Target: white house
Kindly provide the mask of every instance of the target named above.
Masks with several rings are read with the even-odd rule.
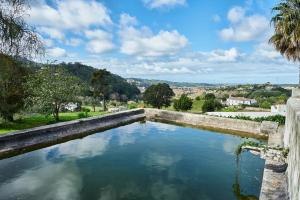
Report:
[[[271,108],[271,112],[274,113],[284,113],[285,114],[287,109],[286,105],[272,105]]]
[[[258,102],[254,99],[252,99],[241,97],[229,97],[226,102],[227,105],[230,106],[246,105],[252,105],[257,103]]]

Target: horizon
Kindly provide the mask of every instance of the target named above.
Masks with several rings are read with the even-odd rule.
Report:
[[[278,2],[271,0],[229,0],[225,2],[197,0],[136,0],[131,2],[114,0],[90,0],[86,1],[80,0],[31,0],[31,7],[26,20],[29,24],[35,27],[44,42],[47,52],[45,57],[35,61],[44,63],[48,60],[57,60],[61,62],[78,62],[98,68],[104,68],[125,78],[133,78],[154,79],[178,82],[219,84],[260,84],[268,82],[275,84],[297,84],[298,73],[296,64],[287,61],[267,43],[273,29],[270,25],[271,9]]]

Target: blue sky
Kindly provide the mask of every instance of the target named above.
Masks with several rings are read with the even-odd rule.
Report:
[[[27,20],[31,25],[35,26],[45,44],[47,52],[45,57],[38,59],[42,62],[49,60],[55,60],[67,62],[79,62],[99,68],[105,68],[124,77],[134,77],[154,79],[162,79],[176,81],[218,83],[263,83],[269,81],[273,83],[297,83],[297,68],[296,64],[288,62],[268,44],[268,39],[273,32],[269,22],[271,15],[271,8],[278,2],[273,0],[171,0],[31,0],[32,4]]]

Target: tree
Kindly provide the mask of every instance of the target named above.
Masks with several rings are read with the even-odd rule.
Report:
[[[202,112],[213,112],[222,108],[223,107],[221,103],[218,100],[214,99],[207,99],[209,100],[205,100],[204,104],[202,106]]]
[[[274,35],[270,38],[269,43],[273,44],[276,50],[278,51],[289,60],[296,62],[300,61],[300,0],[283,0],[272,9],[275,13],[270,22],[274,25],[275,30]],[[299,66],[299,88],[300,86],[300,64]]]
[[[178,100],[174,100],[174,106],[175,110],[180,111],[178,110],[185,111],[190,110],[192,107],[193,103],[192,99],[187,96],[186,94],[182,94],[180,98]]]
[[[77,98],[81,93],[82,87],[79,81],[76,77],[71,76],[62,69],[55,67],[45,67],[38,71],[34,74],[29,76],[26,83],[28,95],[27,102],[27,107],[32,107],[38,111],[44,113],[48,115],[52,114],[55,120],[59,122],[59,113],[63,105],[72,102],[77,102]]]
[[[30,8],[28,4],[28,0],[0,0],[0,53],[12,56],[27,58],[31,58],[32,55],[40,54],[44,52],[43,45],[33,27],[30,26],[25,22],[24,17],[27,13],[26,11]]]
[[[144,99],[145,103],[149,104],[156,108],[160,109],[161,107],[165,106],[167,107],[171,105],[171,98],[175,95],[173,91],[168,84],[164,83],[160,83],[156,85],[152,85],[145,90],[144,95]]]
[[[110,72],[105,69],[100,69],[102,70],[97,70],[97,71],[93,73],[92,77],[91,82],[93,89],[94,98],[99,97],[103,100],[103,109],[104,111],[107,110],[106,105],[106,100],[108,100],[111,92],[111,87],[109,83],[110,82],[109,78],[111,74]]]
[[[27,70],[18,62],[11,57],[0,54],[0,115],[6,120],[13,121],[13,115],[23,108],[25,95],[24,87],[25,77],[27,74]]]
[[[215,95],[213,93],[209,93],[205,95],[204,99],[207,100],[212,100],[216,99]]]

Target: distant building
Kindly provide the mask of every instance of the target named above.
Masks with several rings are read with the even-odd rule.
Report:
[[[274,105],[272,106],[271,107],[271,112],[274,113],[286,113],[287,108],[286,105]]]
[[[229,97],[226,102],[227,105],[230,106],[246,105],[252,105],[257,103],[258,102],[254,99],[250,99],[242,97]]]
[[[68,103],[62,107],[65,109],[65,110],[73,112],[79,109],[80,107],[81,106],[77,103],[73,103],[71,102],[69,103]]]

